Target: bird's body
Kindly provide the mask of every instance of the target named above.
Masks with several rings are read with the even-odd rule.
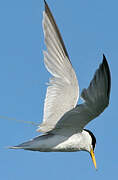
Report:
[[[35,151],[46,152],[72,152],[76,151],[85,150],[85,147],[87,147],[88,151],[90,150],[90,146],[87,144],[91,144],[92,139],[91,138],[89,134],[86,130],[84,130],[80,133],[74,134],[73,135],[69,137],[58,135],[57,135],[50,133],[43,135],[37,137],[33,139],[32,140],[25,143],[20,144],[20,145],[12,148],[17,149],[23,149]]]
[[[110,91],[111,83],[110,72],[108,64],[106,59],[103,54],[103,60],[99,67],[96,71],[93,78],[90,83],[88,88],[82,90],[81,97],[83,99],[83,103],[78,105],[77,104],[79,96],[79,87],[77,78],[74,70],[71,63],[67,52],[62,38],[53,16],[45,0],[44,0],[45,6],[45,10],[43,13],[43,26],[46,48],[47,46],[47,51],[44,51],[44,62],[47,69],[52,75],[48,85],[44,106],[44,115],[42,124],[38,127],[38,131],[44,134],[17,146],[10,147],[13,149],[23,149],[27,150],[49,152],[54,151],[67,152],[78,151],[82,150],[90,153],[95,166],[96,167],[94,152],[95,145],[96,143],[96,139],[92,132],[83,128],[92,120],[101,114],[108,105],[109,103]]]

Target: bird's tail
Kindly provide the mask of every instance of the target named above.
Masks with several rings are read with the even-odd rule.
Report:
[[[44,144],[45,140],[48,140],[46,139],[54,135],[50,134],[44,134],[46,135],[41,135],[34,138],[30,140],[15,146],[7,147],[10,149],[21,149],[35,151],[42,151]]]
[[[11,146],[7,148],[12,149],[20,149],[29,150],[36,151],[40,151],[39,146],[40,148],[40,141],[42,138],[42,136],[39,136],[35,137],[35,138],[20,144],[15,146]]]

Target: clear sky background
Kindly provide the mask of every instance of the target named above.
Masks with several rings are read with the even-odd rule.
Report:
[[[72,63],[78,78],[80,86],[80,92],[84,87],[88,87],[89,83],[92,78],[95,71],[98,67],[102,60],[102,54],[105,54],[110,67],[112,79],[112,85],[110,101],[110,106],[96,119],[89,124],[85,127],[89,129],[96,135],[97,143],[95,152],[98,169],[97,173],[95,170],[89,154],[85,152],[63,153],[47,153],[33,152],[21,150],[11,150],[4,148],[11,145],[16,145],[22,142],[31,139],[39,134],[35,131],[36,127],[32,125],[14,121],[8,120],[4,117],[15,118],[18,120],[31,121],[37,123],[41,123],[43,116],[43,106],[46,90],[46,82],[48,82],[49,74],[44,67],[42,50],[45,49],[42,27],[42,13],[44,9],[44,5],[43,0],[22,0],[18,1],[14,0],[5,0],[0,2],[0,180],[27,180],[42,179],[55,180],[66,179],[71,180],[90,179],[101,180],[105,179],[109,180],[118,178],[118,121],[117,109],[118,89],[118,0],[78,0],[74,1],[70,0],[48,0],[48,3],[52,11],[60,30]]]

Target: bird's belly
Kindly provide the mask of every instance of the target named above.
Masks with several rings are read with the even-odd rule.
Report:
[[[40,144],[40,151],[45,152],[43,151],[48,152],[70,152],[77,151],[81,150],[79,146],[79,139],[78,137],[74,135],[70,137],[69,138],[57,135],[55,135],[50,138],[46,140]]]
[[[79,144],[78,140],[74,137],[69,137],[68,139],[60,143],[53,148],[55,151],[65,152],[69,152],[78,151],[80,150],[79,145]]]

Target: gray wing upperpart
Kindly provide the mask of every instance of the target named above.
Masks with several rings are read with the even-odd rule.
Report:
[[[93,78],[88,88],[83,90],[81,94],[82,99],[83,97],[84,103],[79,105],[78,105],[73,109],[65,114],[56,125],[56,126],[53,132],[55,133],[64,134],[66,135],[67,134],[71,135],[79,131],[82,131],[86,124],[87,124],[92,120],[101,114],[108,105],[109,103],[110,92],[111,86],[111,79],[109,67],[106,59],[104,55],[103,56],[103,61],[95,73]]]

